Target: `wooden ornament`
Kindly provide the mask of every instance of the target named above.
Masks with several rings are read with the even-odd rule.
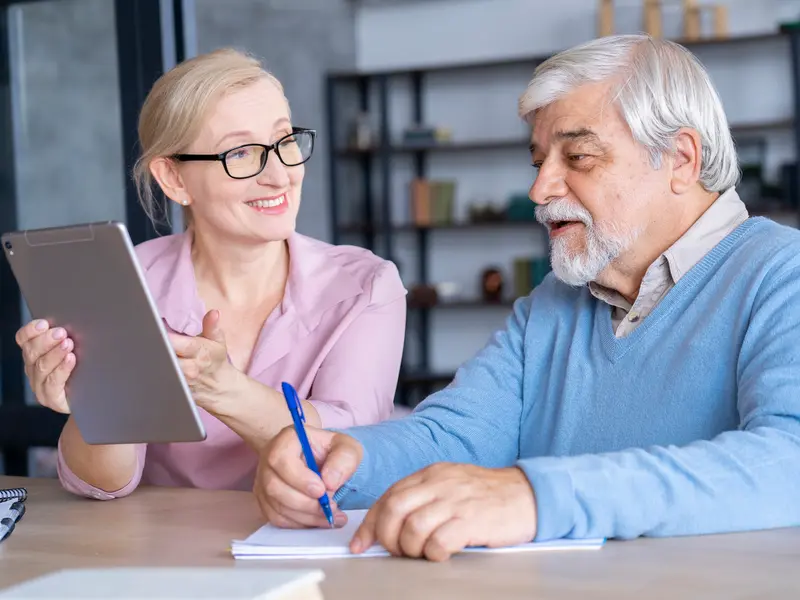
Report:
[[[657,38],[661,38],[663,34],[661,9],[660,0],[644,0],[644,9],[643,28],[646,33],[652,37]]]
[[[728,36],[728,10],[727,6],[721,5],[717,5],[713,7],[714,15],[714,33],[716,37],[723,38]]]
[[[687,40],[696,40],[700,38],[701,32],[701,18],[700,9],[695,0],[683,0],[683,37]]]
[[[481,277],[482,296],[485,303],[497,303],[502,302],[503,282],[503,274],[498,268],[492,267],[484,270]]]
[[[598,24],[598,37],[612,36],[614,32],[614,11],[613,0],[600,0]]]

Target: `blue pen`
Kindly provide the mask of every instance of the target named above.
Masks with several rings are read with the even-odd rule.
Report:
[[[295,429],[299,438],[306,462],[308,467],[320,477],[320,473],[307,437],[304,426],[305,418],[301,403],[295,390],[289,383],[282,382],[282,390],[294,423]],[[327,492],[325,492],[318,500],[325,515],[331,527],[334,527],[334,520]]]

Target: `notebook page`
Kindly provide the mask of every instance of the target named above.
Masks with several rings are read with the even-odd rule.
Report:
[[[388,552],[380,546],[374,546],[362,555],[352,555],[349,550],[349,544],[353,536],[366,515],[366,510],[346,511],[349,521],[344,527],[335,529],[322,528],[318,529],[280,529],[267,524],[244,540],[232,542],[232,552],[236,558],[308,558],[372,556],[387,556]],[[540,550],[600,549],[605,540],[601,539],[557,540],[524,544],[510,547],[492,549],[479,547],[465,549],[464,552],[514,552]]]

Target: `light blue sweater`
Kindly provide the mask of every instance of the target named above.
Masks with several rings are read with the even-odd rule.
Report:
[[[506,324],[478,355],[460,368],[452,385],[426,399],[412,415],[400,420],[345,430],[363,443],[366,455],[356,474],[334,496],[342,508],[368,507],[394,482],[430,464],[442,461],[471,463],[487,467],[520,466],[533,486],[538,510],[538,541],[556,538],[666,536],[800,525],[800,232],[761,218],[751,218],[729,235],[680,280],[644,322],[626,338],[614,337],[609,306],[595,299],[586,288],[570,288],[550,276],[528,297],[517,302]]]

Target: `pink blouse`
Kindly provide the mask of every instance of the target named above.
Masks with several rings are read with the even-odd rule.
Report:
[[[294,233],[289,239],[290,267],[283,301],[268,318],[254,348],[247,376],[279,390],[281,381],[291,381],[301,398],[308,398],[319,413],[323,426],[338,428],[379,422],[391,416],[403,349],[406,314],[406,293],[395,265],[362,248],[332,245]],[[153,485],[240,490],[252,490],[258,456],[235,432],[206,411],[198,409],[208,436],[203,442],[137,445],[138,465],[132,480],[122,489],[109,493],[83,482],[66,465],[59,447],[58,474],[63,487],[76,494],[104,500],[128,495],[142,482]],[[207,310],[198,295],[191,256],[192,234],[182,233],[147,241],[135,248],[151,294],[166,325],[177,332],[194,336],[202,332],[202,319]]]

